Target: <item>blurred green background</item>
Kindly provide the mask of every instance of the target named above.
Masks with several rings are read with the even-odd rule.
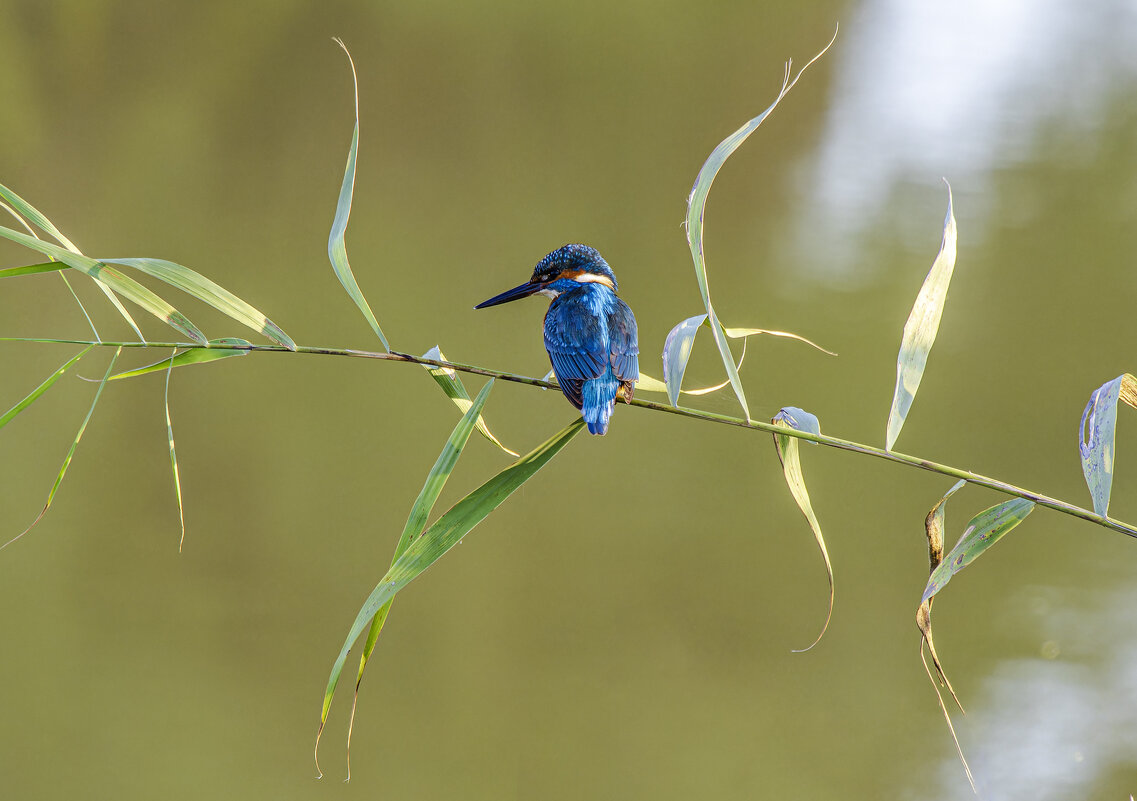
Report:
[[[712,291],[726,325],[791,329],[841,353],[835,360],[790,341],[753,341],[743,374],[755,418],[792,404],[817,413],[827,434],[882,444],[901,328],[939,244],[949,177],[961,233],[958,264],[939,339],[898,448],[1089,505],[1076,451],[1078,416],[1094,387],[1133,370],[1137,180],[1137,18],[1126,0],[1071,4],[744,3],[616,2],[43,2],[0,0],[0,180],[38,206],[91,256],[162,256],[194,267],[261,308],[304,345],[379,347],[329,269],[325,246],[352,127],[350,70],[331,36],[344,37],[360,70],[360,165],[348,245],[356,275],[394,347],[537,376],[546,373],[538,300],[475,313],[473,304],[522,281],[542,254],[568,241],[587,241],[608,257],[639,320],[643,370],[658,377],[661,342],[675,322],[702,311],[681,225],[693,176],[714,145],[774,98],[787,56],[803,63],[842,25],[837,44],[723,170],[707,205],[707,253]],[[766,436],[619,407],[609,437],[582,437],[399,598],[364,685],[354,730],[352,783],[340,783],[350,692],[336,699],[317,782],[310,755],[327,671],[357,608],[385,568],[410,505],[457,415],[420,367],[269,353],[174,373],[170,395],[187,511],[183,554],[166,450],[161,377],[109,385],[48,518],[0,556],[0,774],[5,798],[962,799],[971,796],[920,661],[913,616],[927,573],[922,518],[950,480],[821,448],[803,449],[804,471],[836,565],[837,606],[828,636],[804,655],[825,614],[824,570]],[[947,589],[935,610],[939,651],[969,714],[956,723],[980,785],[991,799],[1125,798],[1137,788],[1137,633],[1133,613],[1137,542],[1042,509]],[[37,513],[95,389],[70,375],[3,433],[2,538],[19,533]],[[2,336],[87,336],[84,320],[55,276],[5,280],[0,298]],[[574,415],[560,395],[501,383],[490,398],[488,422],[509,446],[528,450]],[[14,403],[76,349],[4,343],[1,407]],[[1122,410],[1112,514],[1136,521],[1134,413]],[[443,509],[508,462],[475,436],[439,506]],[[948,505],[949,546],[969,516],[1000,497],[970,488]],[[210,337],[248,333],[188,299],[181,305]],[[687,376],[691,386],[720,381],[721,363],[702,341]],[[104,336],[129,336],[105,301],[87,291]],[[35,263],[32,253],[5,245],[0,266]],[[81,362],[79,375],[100,377],[109,352]],[[724,394],[698,403],[734,414]]]

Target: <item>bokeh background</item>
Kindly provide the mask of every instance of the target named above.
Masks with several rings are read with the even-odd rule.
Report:
[[[523,280],[542,254],[568,241],[588,241],[608,257],[639,320],[643,370],[658,377],[661,342],[674,323],[702,310],[680,223],[693,177],[713,145],[771,102],[788,56],[803,64],[842,25],[836,45],[724,169],[708,202],[707,251],[712,290],[726,325],[791,329],[841,353],[833,359],[790,341],[753,341],[743,374],[756,418],[800,405],[834,435],[882,444],[901,328],[939,243],[949,177],[960,229],[959,261],[938,343],[898,448],[1089,505],[1076,451],[1078,418],[1093,388],[1135,367],[1133,307],[1137,292],[1137,15],[1129,1],[929,4],[888,0],[795,3],[577,2],[51,2],[0,0],[0,179],[38,206],[90,255],[166,257],[194,267],[262,308],[302,344],[379,347],[326,263],[326,242],[352,126],[350,70],[332,35],[344,37],[359,66],[362,141],[349,248],[356,274],[394,346],[532,375],[545,374],[538,300],[475,313],[473,304]],[[927,574],[922,518],[950,480],[822,448],[805,448],[804,467],[836,568],[837,606],[828,636],[804,655],[825,614],[825,573],[766,436],[621,406],[607,438],[581,437],[399,598],[360,696],[350,784],[342,784],[349,692],[336,700],[316,781],[311,752],[326,675],[354,613],[384,570],[410,505],[457,415],[420,367],[269,353],[174,373],[170,395],[187,511],[183,553],[166,451],[161,377],[109,385],[50,513],[29,536],[0,553],[0,784],[4,798],[963,799],[971,796],[919,658],[913,615]],[[1136,542],[1042,509],[948,588],[935,610],[939,649],[969,714],[956,725],[986,798],[1126,798],[1137,789]],[[0,536],[16,535],[36,516],[95,388],[70,375],[2,433]],[[0,297],[2,336],[86,336],[85,322],[56,276],[5,280]],[[487,419],[507,445],[528,450],[574,415],[560,395],[501,383],[491,396]],[[16,402],[76,348],[4,343],[0,407]],[[1112,514],[1137,521],[1137,422],[1122,409]],[[508,462],[475,436],[440,504],[441,510]],[[948,506],[949,546],[969,516],[1001,498],[970,488]],[[182,306],[210,337],[248,333],[188,299]],[[720,381],[721,364],[704,341],[687,375],[691,385]],[[130,334],[98,296],[87,292],[104,336]],[[82,361],[78,376],[100,377],[109,352]],[[36,262],[26,250],[4,246],[3,267]],[[697,404],[734,414],[725,394]]]

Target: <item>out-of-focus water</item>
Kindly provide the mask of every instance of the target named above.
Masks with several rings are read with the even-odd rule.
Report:
[[[1122,0],[1072,10],[1062,3],[958,3],[931,13],[909,3],[726,4],[696,12],[685,3],[494,4],[7,2],[0,32],[0,181],[26,196],[92,256],[162,256],[194,267],[263,309],[301,344],[379,347],[326,264],[326,242],[352,126],[350,70],[331,36],[344,37],[359,67],[362,139],[348,248],[359,281],[394,347],[538,376],[546,372],[537,300],[474,313],[472,304],[522,281],[542,254],[568,241],[587,241],[607,256],[639,321],[643,370],[658,377],[661,342],[674,323],[702,310],[681,226],[691,181],[711,148],[775,97],[785,57],[803,64],[842,23],[839,40],[720,174],[707,208],[706,249],[716,307],[725,324],[793,330],[841,353],[835,360],[790,341],[752,341],[743,374],[755,418],[799,405],[837,437],[882,443],[901,327],[939,244],[949,178],[960,230],[958,268],[929,368],[897,448],[1088,505],[1076,450],[1078,417],[1093,388],[1134,367],[1137,229],[1137,14]],[[50,513],[29,536],[0,553],[3,796],[15,798],[865,798],[972,798],[918,656],[914,612],[927,571],[922,517],[952,481],[821,448],[803,448],[804,472],[836,566],[837,608],[827,637],[803,655],[825,616],[824,570],[767,437],[621,406],[607,438],[580,438],[398,599],[359,699],[350,785],[340,784],[350,693],[342,686],[321,751],[327,778],[317,782],[310,756],[327,671],[355,612],[385,568],[408,510],[457,415],[420,367],[268,353],[179,371],[170,386],[188,529],[181,555],[159,377],[108,385]],[[955,721],[985,799],[1126,798],[1137,789],[1133,602],[1137,542],[1041,509],[950,585],[935,607],[937,648],[969,714]],[[95,388],[70,375],[3,431],[0,537],[14,536],[36,516]],[[60,280],[52,275],[3,281],[0,336],[86,336],[88,327]],[[530,449],[574,414],[559,395],[502,383],[493,390],[486,417],[507,445]],[[1,406],[8,408],[75,351],[69,347],[4,343]],[[1112,516],[1137,521],[1132,410],[1121,410]],[[445,508],[508,462],[475,437],[439,505]],[[948,542],[997,495],[967,488],[948,506]],[[180,306],[211,336],[247,336],[237,325],[188,300]],[[700,342],[687,375],[691,385],[720,381],[717,355]],[[130,334],[98,295],[79,287],[104,337]],[[82,361],[79,376],[101,377],[108,352]],[[25,251],[5,245],[0,266],[35,263]],[[696,404],[734,414],[725,394]]]

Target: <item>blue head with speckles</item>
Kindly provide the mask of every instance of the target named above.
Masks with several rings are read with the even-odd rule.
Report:
[[[562,277],[571,279],[582,274],[600,276],[611,281],[613,291],[619,291],[614,273],[596,249],[582,244],[568,244],[545,256],[535,267],[530,282],[546,284]]]

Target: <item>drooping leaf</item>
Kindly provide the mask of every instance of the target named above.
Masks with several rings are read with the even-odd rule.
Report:
[[[462,414],[469,410],[471,403],[470,397],[459,375],[454,369],[429,365],[423,365],[448,397],[455,403]],[[477,418],[477,430],[488,440],[506,453],[517,459],[520,454],[504,446],[490,431],[482,416]],[[423,358],[439,361],[447,361],[437,345],[426,352]]]
[[[44,506],[33,522],[22,532],[3,544],[0,549],[5,548],[28,533],[45,515],[49,508],[65,475],[93,413],[116,362],[123,349],[120,345],[111,359],[106,372],[97,389],[87,414],[79,428],[68,452],[64,459]]]
[[[153,292],[133,279],[97,260],[59,247],[5,227],[0,227],[0,235],[42,253],[86,274],[113,290],[185,335],[196,343],[205,344],[206,338],[199,329],[180,312]]]
[[[358,82],[352,58],[343,42],[337,38],[336,41],[348,56],[353,75],[355,104],[355,124],[343,180],[328,244],[329,257],[334,270],[345,290],[358,307],[386,350],[390,351],[390,346],[357,282],[349,264],[346,247],[345,236],[352,204],[359,134]]]
[[[206,277],[189,268],[166,260],[150,258],[100,259],[103,264],[116,264],[131,267],[181,290],[284,347],[294,351],[296,347],[295,342],[278,326],[257,309]]]
[[[792,62],[787,62],[781,90],[772,104],[758,116],[752,119],[724,140],[714,149],[701,168],[689,197],[686,221],[687,238],[701,295],[705,306],[710,327],[729,379],[748,421],[750,417],[744,390],[724,332],[711,302],[703,246],[705,204],[712,184],[719,171],[727,159],[765,119],[794,85],[807,68],[825,53],[833,43],[832,39],[829,44],[803,67],[791,80],[790,73]],[[678,396],[677,391],[671,401],[674,406]]]
[[[691,390],[681,390],[681,385],[698,330],[703,326],[710,327],[709,316],[703,313],[683,320],[672,329],[665,340],[663,355],[664,388],[668,394],[671,405],[676,406],[679,394],[702,395],[719,390],[729,384],[730,380],[717,385]],[[764,334],[797,340],[830,355],[837,355],[801,336],[788,332],[756,328],[724,328],[723,333],[731,339],[743,339],[743,350],[736,367],[741,370],[746,351],[746,343],[749,337]],[[647,391],[659,391],[649,384],[643,388]]]
[[[463,498],[409,545],[388,571],[364,603],[350,629],[344,644],[332,668],[323,702],[321,721],[326,721],[332,699],[350,648],[372,618],[402,589],[457,543],[548,462],[579,433],[585,422],[578,418],[551,438]]]
[[[1092,498],[1094,511],[1103,517],[1107,516],[1112,484],[1115,459],[1115,431],[1118,399],[1137,409],[1137,379],[1131,374],[1126,373],[1106,383],[1094,391],[1083,413],[1079,429],[1079,448],[1083,471]]]
[[[1019,497],[988,508],[971,519],[960,539],[950,553],[931,573],[921,600],[927,601],[940,591],[955,575],[972,562],[1022,521],[1034,509],[1035,503]]]
[[[193,348],[176,354],[172,357],[135,369],[112,375],[109,380],[129,378],[189,365],[205,363],[234,356],[243,356],[249,354],[248,350],[233,348],[216,349],[200,348]],[[252,346],[249,341],[238,338],[227,337],[210,340],[210,345],[221,344],[228,344]]]
[[[184,542],[185,532],[185,522],[183,501],[180,480],[180,474],[177,461],[175,443],[169,406],[169,390],[170,378],[177,359],[176,349],[170,359],[166,360],[166,373],[164,399],[164,406],[167,429],[168,445],[173,479],[178,510],[181,533],[179,541],[179,553],[181,553]],[[235,351],[241,353],[245,351]]]
[[[665,340],[663,355],[663,374],[669,401],[672,406],[677,406],[683,378],[693,347],[696,335],[700,326],[707,320],[707,314],[702,314],[685,319],[672,328]],[[732,356],[730,364],[734,364]]]
[[[897,361],[897,378],[886,430],[886,449],[891,450],[904,424],[925,370],[927,359],[937,334],[956,259],[957,228],[953,212],[951,190],[948,183],[948,209],[945,219],[941,248],[923,284],[905,325]]]
[[[40,211],[7,187],[0,185],[0,197],[11,205],[13,212],[25,226],[24,218],[54,238],[67,250],[78,255],[82,255],[79,249],[52,224]],[[91,276],[99,288],[115,307],[141,340],[145,340],[136,322],[111,289],[98,275]],[[90,323],[90,318],[84,307],[83,312]]]
[[[412,508],[397,544],[391,562],[393,566],[413,540],[421,534],[426,525],[427,520],[447,480],[455,468],[458,459],[479,419],[493,384],[492,378],[485,385],[475,400],[470,403],[449,438],[429,474]],[[350,778],[350,743],[359,689],[366,666],[372,654],[390,611],[394,598],[390,598],[373,616],[361,657],[355,686],[348,737],[348,775]]]
[[[963,711],[962,706],[947,677],[935,648],[931,622],[931,607],[934,597],[922,601],[917,610],[916,621],[922,635],[920,653],[928,678],[937,694],[937,698],[960,759],[973,790],[975,790],[974,780],[958,739],[949,711],[934,677],[928,667],[924,652],[925,644],[932,658],[937,674],[958,708]],[[943,561],[946,500],[967,484],[966,480],[960,480],[947,491],[929,512],[925,519],[925,527],[929,551],[929,574],[933,574]]]
[[[828,612],[820,633],[810,645],[799,651],[808,651],[818,643],[826,631],[831,619],[834,603],[834,579],[832,567],[820,525],[812,506],[800,464],[799,443],[797,438],[778,433],[773,436],[777,453],[782,464],[786,481],[792,496],[809,524],[825,564],[829,586]],[[820,425],[817,416],[795,407],[785,407],[770,421],[776,426],[785,427],[820,435]]]
[[[8,424],[13,418],[32,404],[70,368],[92,349],[93,345],[89,345],[62,365],[30,393],[0,417],[0,429]]]

